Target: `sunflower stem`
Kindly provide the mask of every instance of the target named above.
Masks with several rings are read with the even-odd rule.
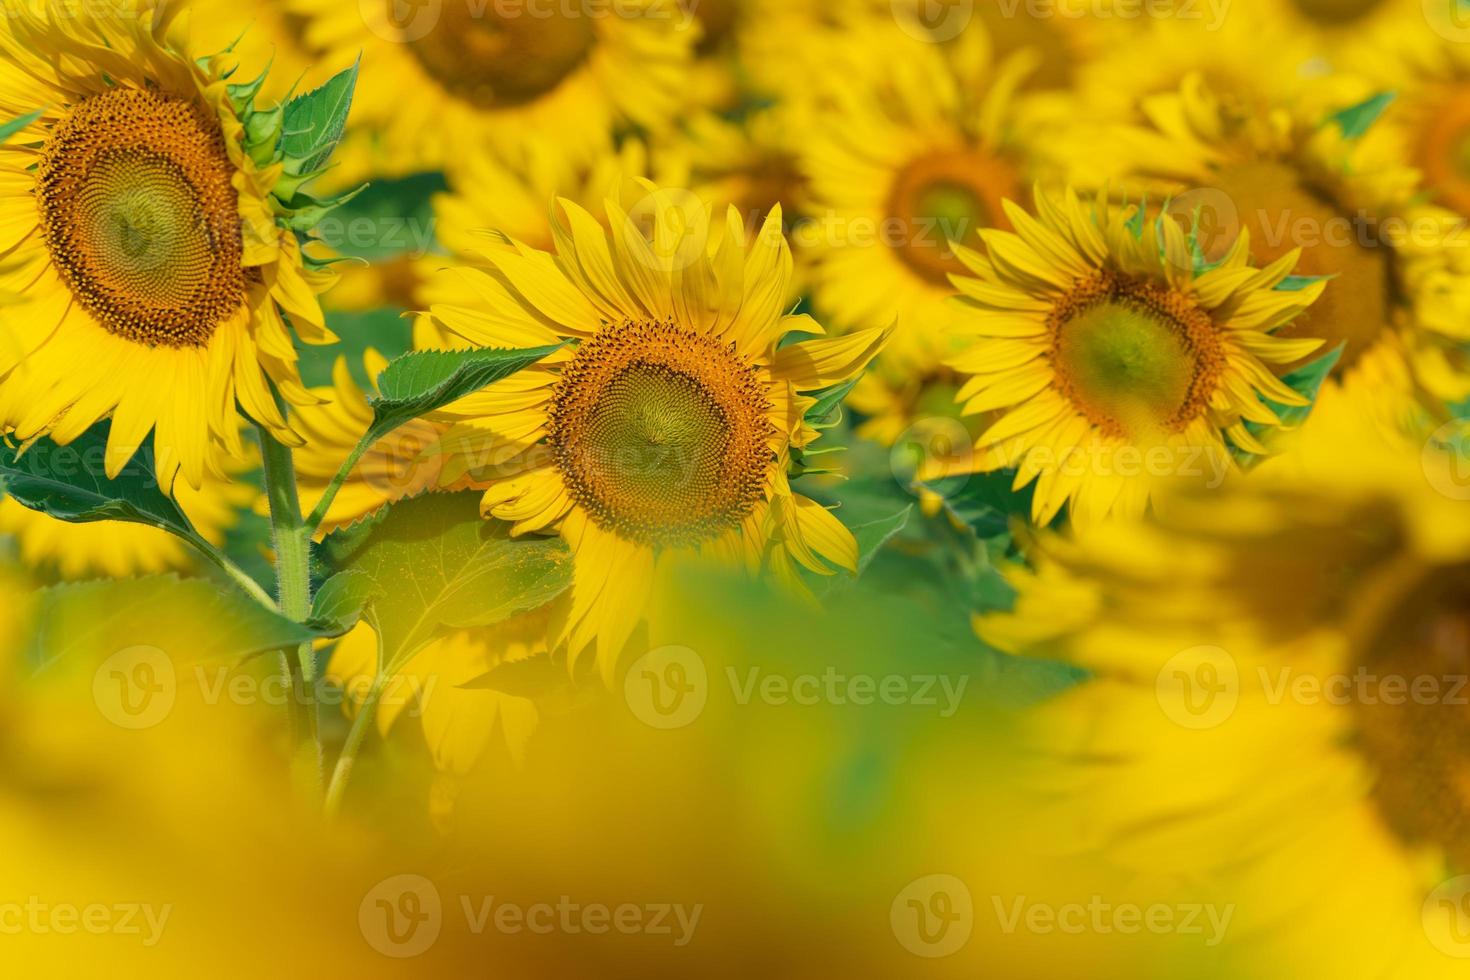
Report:
[[[213,564],[252,598],[270,610],[275,611],[279,608],[275,600],[250,576],[212,544],[203,538],[192,534],[186,539]]]
[[[388,675],[380,673],[375,678],[354,719],[347,738],[335,767],[326,797],[326,814],[330,820],[339,813],[358,753],[377,715],[378,708],[388,684]]]
[[[280,608],[284,615],[298,623],[307,623],[311,610],[310,555],[311,533],[302,519],[292,452],[262,426],[257,426],[263,459],[265,483],[271,518]],[[321,793],[324,764],[315,694],[317,682],[313,644],[306,642],[298,646],[294,663],[287,657],[293,679],[295,720],[302,734],[302,750],[309,753],[310,780],[316,793]]]
[[[325,489],[317,504],[305,522],[305,528],[308,536],[315,534],[324,521],[331,506],[346,480],[370,447],[370,443],[364,440],[359,442],[344,462]]]

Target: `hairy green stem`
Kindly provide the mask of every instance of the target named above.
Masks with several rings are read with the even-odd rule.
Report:
[[[311,610],[310,558],[311,534],[301,515],[293,458],[290,448],[281,444],[263,427],[258,427],[264,466],[265,485],[270,510],[276,565],[280,610],[286,617],[303,624],[309,619]],[[311,753],[312,781],[319,793],[324,768],[315,695],[317,684],[315,656],[312,644],[306,641],[297,648],[295,661],[291,666],[296,719],[302,730],[305,746]]]

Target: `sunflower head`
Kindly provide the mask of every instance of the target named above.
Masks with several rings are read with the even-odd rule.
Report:
[[[1193,235],[1167,216],[1148,221],[1138,206],[1115,207],[1103,196],[1086,203],[1070,190],[1060,199],[1038,192],[1035,218],[1008,201],[1005,208],[1015,232],[985,231],[985,254],[961,249],[961,257],[978,278],[956,277],[966,315],[955,331],[972,345],[950,363],[966,379],[957,394],[966,414],[1001,413],[977,443],[976,463],[981,470],[1017,469],[1016,487],[1037,481],[1033,516],[1045,524],[1069,501],[1082,519],[1143,510],[1155,482],[1206,475],[1188,472],[1206,459],[1227,467],[1233,451],[1264,452],[1247,422],[1263,427],[1280,424],[1266,397],[1280,405],[1303,405],[1305,398],[1282,383],[1268,366],[1299,358],[1320,346],[1318,341],[1284,341],[1272,335],[1321,296],[1323,282],[1282,289],[1298,258],[1293,252],[1262,270],[1249,266],[1249,235],[1242,235],[1217,263],[1206,262]]]
[[[821,575],[855,563],[854,539],[827,510],[791,490],[800,452],[820,436],[819,424],[805,417],[818,401],[810,394],[844,384],[862,371],[886,338],[880,330],[830,340],[810,317],[785,315],[793,265],[777,206],[753,240],[733,205],[717,227],[700,197],[638,182],[604,203],[605,225],[571,200],[558,200],[554,225],[555,253],[490,242],[472,267],[448,270],[429,285],[431,323],[451,343],[501,347],[571,343],[538,365],[448,409],[442,446],[465,457],[464,470],[488,487],[483,503],[487,515],[512,522],[515,533],[557,531],[570,542],[577,565],[572,595],[558,635],[574,656],[595,643],[603,669],[609,672],[646,607],[659,563],[696,557],[768,572],[800,589],[797,564]]]
[[[105,468],[114,477],[152,429],[164,486],[181,470],[197,489],[219,443],[234,457],[242,453],[235,404],[285,442],[297,442],[270,387],[294,404],[311,400],[298,381],[293,335],[314,344],[331,342],[314,295],[333,281],[328,266],[307,254],[299,237],[334,203],[315,200],[302,189],[325,162],[318,142],[307,160],[294,156],[285,107],[256,105],[265,77],[234,84],[224,55],[195,60],[182,48],[175,4],[123,3],[108,11],[81,13],[51,2],[10,7],[0,31],[0,49],[17,67],[17,82],[0,92],[0,113],[20,115],[44,106],[10,144],[0,148],[0,181],[16,217],[0,244],[5,283],[28,304],[28,316],[11,319],[0,355],[0,417],[22,440],[45,434],[67,443],[108,413],[113,417]]]
[[[1032,736],[1073,813],[1086,812],[1085,831],[1114,860],[1156,875],[1188,873],[1240,905],[1240,928],[1263,940],[1239,943],[1237,954],[1262,957],[1245,971],[1316,969],[1324,953],[1320,930],[1300,928],[1269,905],[1282,877],[1311,876],[1347,937],[1354,922],[1403,938],[1392,964],[1414,963],[1413,976],[1440,976],[1450,961],[1430,947],[1441,909],[1431,900],[1444,881],[1470,872],[1470,801],[1463,775],[1470,760],[1470,722],[1462,694],[1470,657],[1470,537],[1462,500],[1435,488],[1443,470],[1466,463],[1377,425],[1365,407],[1333,388],[1282,454],[1213,494],[1183,493],[1147,521],[1111,525],[1081,540],[1043,533],[1031,549],[1031,565],[1008,575],[1018,594],[1014,610],[977,621],[981,636],[1010,652],[1058,658],[1085,668],[1093,677],[1038,713]],[[1379,933],[1346,959],[1381,949]],[[1351,883],[1364,880],[1374,886],[1352,893]]]

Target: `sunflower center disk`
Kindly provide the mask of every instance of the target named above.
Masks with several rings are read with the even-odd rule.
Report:
[[[771,407],[758,373],[731,350],[705,335],[684,331],[669,323],[640,322],[609,328],[583,343],[561,375],[551,409],[549,444],[571,494],[599,526],[629,539],[658,547],[692,544],[736,527],[762,497],[773,456],[768,443],[775,432],[767,416]]]
[[[896,227],[883,229],[886,241],[915,273],[934,284],[948,287],[948,276],[967,272],[954,253],[951,243],[978,246],[980,229],[992,227],[1007,228],[1001,201],[1017,198],[1018,181],[1014,169],[1004,161],[977,151],[954,151],[917,159],[902,171],[894,183],[889,204],[889,215],[896,220]]]
[[[217,121],[192,103],[140,90],[119,89],[84,100],[52,131],[38,168],[37,199],[43,234],[57,269],[83,308],[111,333],[148,346],[205,347],[217,326],[241,308],[246,289],[237,196],[231,182],[234,172]]]
[[[1290,167],[1273,162],[1236,167],[1222,172],[1217,187],[1232,200],[1244,227],[1249,229],[1252,254],[1264,266],[1298,247],[1303,251],[1295,275],[1335,277],[1323,296],[1303,314],[1277,332],[1276,336],[1325,339],[1323,353],[1345,343],[1342,365],[1348,368],[1377,341],[1390,321],[1392,304],[1392,271],[1390,250],[1382,235],[1361,216],[1339,208],[1304,184],[1299,174]]]
[[[427,34],[408,43],[409,49],[429,76],[455,96],[484,109],[504,109],[531,103],[555,89],[587,59],[597,41],[593,18],[584,12],[554,13],[549,16],[531,16],[517,9],[498,14],[496,4],[444,3],[439,20]],[[394,6],[400,0],[384,0]]]
[[[1470,872],[1470,712],[1460,680],[1470,673],[1470,565],[1426,582],[1405,606],[1381,627],[1376,642],[1371,642],[1362,675],[1368,683],[1354,700],[1361,751],[1376,765],[1374,796],[1384,820],[1399,837],[1413,846],[1437,845],[1445,850],[1456,873]]]
[[[1180,431],[1205,410],[1224,361],[1211,320],[1186,298],[1152,285],[1104,276],[1081,285],[1054,310],[1051,320],[1053,342],[1052,361],[1062,388],[1078,410],[1107,434],[1135,439],[1151,434]]]

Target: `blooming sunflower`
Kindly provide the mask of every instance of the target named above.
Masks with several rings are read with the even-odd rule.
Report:
[[[852,534],[824,507],[793,492],[787,473],[795,457],[819,436],[804,415],[816,402],[807,394],[843,383],[860,372],[885,342],[882,330],[789,343],[792,334],[823,334],[811,317],[784,315],[793,264],[777,207],[752,242],[732,208],[716,249],[706,206],[646,185],[643,199],[627,209],[615,198],[604,203],[610,231],[574,202],[559,200],[555,256],[518,244],[482,250],[483,268],[447,269],[436,283],[439,298],[428,314],[439,328],[479,347],[531,347],[575,341],[535,366],[449,408],[445,415],[459,420],[443,440],[447,452],[472,450],[471,471],[487,481],[484,513],[513,523],[513,533],[558,532],[574,551],[575,571],[569,608],[556,636],[573,658],[594,645],[605,677],[611,677],[624,644],[642,617],[659,564],[692,554],[735,562],[796,584],[795,562],[817,573],[832,574],[827,562],[855,568],[856,548]],[[651,243],[640,230],[640,218],[652,227]]]
[[[1216,15],[1203,3],[1193,3],[1170,16],[1152,18],[1117,37],[1077,69],[1079,97],[1088,108],[1083,119],[1102,130],[1073,145],[1080,152],[1069,176],[1079,179],[1111,164],[1109,151],[1097,152],[1097,140],[1107,138],[1106,124],[1127,121],[1145,122],[1141,101],[1147,97],[1176,92],[1190,75],[1198,75],[1222,98],[1243,108],[1269,107],[1297,99],[1316,82],[1323,70],[1314,63],[1319,54],[1300,34],[1289,31],[1277,21],[1237,15],[1230,5]]]
[[[1231,976],[1460,977],[1470,946],[1460,920],[1470,878],[1465,785],[1467,722],[1462,690],[1470,652],[1470,524],[1463,519],[1465,463],[1413,444],[1388,445],[1381,428],[1339,391],[1330,390],[1297,446],[1224,491],[1186,499],[1150,524],[1113,526],[1082,542],[1044,542],[1038,573],[1012,578],[1021,595],[1014,615],[980,621],[981,635],[1015,652],[1058,656],[1089,668],[1096,677],[1037,713],[1032,738],[1046,760],[1043,783],[1067,790],[1036,809],[1045,835],[1102,853],[1140,875],[1187,875],[1197,893],[1235,904]]]
[[[0,88],[0,115],[20,116],[44,106],[37,120],[0,150],[0,191],[10,203],[0,233],[0,290],[21,295],[25,312],[8,317],[0,351],[0,419],[11,422],[20,440],[44,434],[67,443],[109,412],[113,421],[104,467],[114,477],[152,429],[164,487],[180,472],[198,489],[215,442],[241,455],[236,405],[284,442],[296,442],[271,392],[271,384],[293,404],[311,400],[299,382],[291,330],[310,343],[332,342],[315,297],[331,278],[306,267],[295,233],[281,226],[272,192],[283,172],[280,164],[259,165],[275,151],[245,131],[250,104],[237,102],[219,73],[218,58],[197,62],[170,39],[171,15],[180,8],[121,4],[108,13],[74,13],[67,4],[6,4],[0,47],[11,67]]]
[[[1287,340],[1273,335],[1321,297],[1323,282],[1282,290],[1299,256],[1291,251],[1264,270],[1248,263],[1250,236],[1245,232],[1216,264],[1203,268],[1180,224],[1167,220],[1145,221],[1138,206],[1116,207],[1101,194],[1089,209],[1070,189],[1059,198],[1037,191],[1037,218],[1008,201],[1005,206],[1016,232],[985,231],[986,255],[961,249],[961,257],[979,279],[956,277],[971,346],[950,362],[967,379],[958,394],[966,414],[1005,411],[977,442],[974,463],[979,472],[1017,467],[1016,490],[1036,480],[1032,516],[1045,525],[1070,501],[1073,520],[1090,524],[1112,512],[1130,516],[1144,511],[1155,485],[1174,478],[1206,477],[1209,469],[1230,465],[1229,447],[1263,454],[1266,450],[1245,423],[1281,424],[1262,396],[1287,407],[1307,402],[1275,376],[1269,366],[1297,360],[1321,346],[1318,340]]]
[[[799,251],[809,254],[812,305],[840,330],[897,322],[894,339],[858,398],[869,411],[892,405],[879,421],[881,431],[902,431],[899,420],[912,414],[931,386],[945,381],[944,359],[954,352],[948,326],[955,317],[949,276],[964,271],[953,247],[956,243],[978,244],[980,229],[1009,226],[1002,199],[1021,199],[1034,180],[1048,176],[1057,130],[1016,91],[1036,63],[1027,52],[995,65],[990,59],[987,35],[977,27],[942,47],[913,37],[896,27],[890,16],[886,26],[854,29],[833,57],[861,63],[877,59],[891,70],[876,78],[871,69],[846,73],[834,80],[834,111],[817,114],[818,123],[801,153],[813,218],[793,232]]]
[[[0,501],[0,535],[12,535],[17,541],[20,558],[28,567],[54,569],[63,579],[76,580],[100,576],[126,577],[197,568],[197,553],[179,538],[162,530],[138,524],[108,521],[75,525],[29,509],[10,499]],[[241,513],[253,504],[259,492],[248,482],[238,479],[245,465],[231,459],[217,467],[231,476],[222,479],[207,470],[200,490],[183,483],[175,485],[175,500],[201,537],[217,547],[223,547],[227,535],[238,523]]]
[[[1252,258],[1265,264],[1300,250],[1300,275],[1331,278],[1322,299],[1283,334],[1325,339],[1328,349],[1343,346],[1337,377],[1380,405],[1382,418],[1395,421],[1470,393],[1470,369],[1458,349],[1466,330],[1456,318],[1465,281],[1457,259],[1469,250],[1462,222],[1446,209],[1425,203],[1418,173],[1407,162],[1391,132],[1374,115],[1393,107],[1364,80],[1337,75],[1300,102],[1253,108],[1218,95],[1200,76],[1192,75],[1174,92],[1145,99],[1148,127],[1124,127],[1126,185],[1132,192],[1175,197],[1174,209],[1196,209],[1212,240],[1205,251],[1222,249],[1237,227],[1251,231]]]
[[[610,5],[557,5],[544,17],[519,7],[459,0],[421,5],[400,19],[392,4],[344,4],[337,0],[288,0],[288,10],[305,20],[304,38],[332,58],[362,57],[362,74],[353,113],[363,131],[372,133],[377,172],[392,176],[435,169],[491,146],[514,149],[528,132],[556,141],[563,155],[584,161],[617,126],[630,123],[656,131],[681,108],[695,32],[675,0],[636,0]]]

